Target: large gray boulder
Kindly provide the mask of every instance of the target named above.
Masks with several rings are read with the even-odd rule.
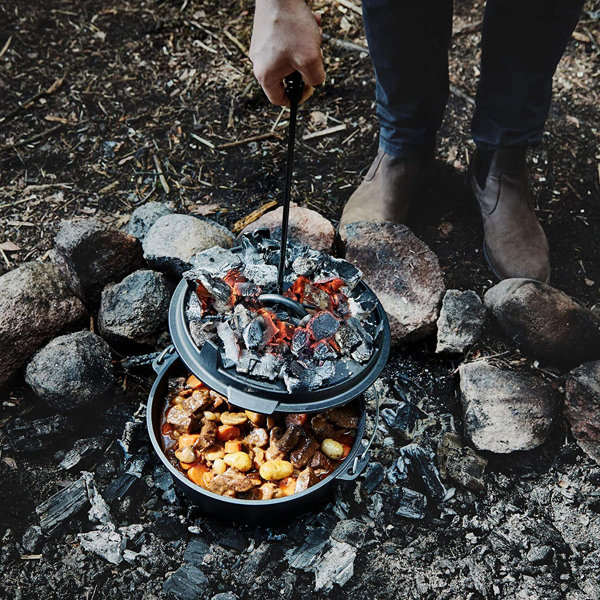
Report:
[[[439,318],[437,322],[437,343],[436,352],[457,353],[462,353],[478,340],[484,328],[486,316],[486,310],[477,294],[473,291],[448,290],[444,296]]]
[[[487,360],[481,360],[461,365],[459,369],[461,397],[464,412],[465,428],[467,437],[477,449],[502,454],[533,449],[543,443],[552,429],[553,421],[559,401],[558,394],[550,385],[537,376],[496,367]]]
[[[110,349],[107,343],[99,336],[89,331],[81,331],[57,337],[36,353],[26,368],[25,380],[38,397],[58,412],[67,413],[89,406],[100,400],[109,392],[116,382],[112,366]]]
[[[56,266],[49,263],[31,262],[0,276],[0,368],[0,385],[4,384],[26,361],[31,355],[50,339],[67,329],[82,326],[89,316],[83,304],[70,288],[67,281]]]
[[[564,409],[565,416],[569,422],[573,434],[581,448],[600,465],[600,360],[583,364],[570,372],[566,384],[566,395]]]
[[[390,222],[361,222],[345,225],[342,237],[345,241],[346,252],[345,258],[359,268],[363,273],[363,279],[373,290],[381,302],[389,318],[393,344],[412,341],[423,337],[434,330],[445,288],[441,269],[436,255],[404,225]]]
[[[582,306],[565,293],[546,284],[530,279],[506,279],[489,290],[484,297],[484,303],[507,336],[528,354],[545,362],[562,367],[572,367],[586,361],[600,359],[600,319],[590,310]]]
[[[137,238],[141,241],[155,222],[161,217],[170,214],[173,212],[167,204],[159,202],[148,202],[135,209],[132,214],[127,227],[127,233]]]
[[[299,243],[314,249],[331,253],[335,240],[335,231],[331,222],[316,211],[292,203],[290,208],[289,223],[289,237]],[[283,213],[283,206],[268,212],[255,221],[244,228],[241,233],[246,234],[265,228],[271,232],[271,237],[281,240],[281,224]]]
[[[98,317],[99,333],[112,344],[132,343],[154,345],[167,319],[171,286],[164,274],[149,270],[138,270],[128,276],[117,284],[109,284],[102,292],[101,301]]]
[[[70,284],[84,301],[96,304],[99,300],[101,291],[107,283],[120,280],[126,275],[143,266],[142,248],[139,240],[121,231],[108,228],[97,220],[78,218],[62,222],[55,237],[55,260],[63,272],[71,278]]]
[[[227,248],[231,247],[234,237],[232,233],[224,227],[210,220],[181,214],[171,214],[159,218],[150,229],[143,240],[144,257],[152,268],[163,271],[176,277],[180,277],[184,271],[191,269],[192,265],[190,259],[196,254],[211,247],[216,246]]]

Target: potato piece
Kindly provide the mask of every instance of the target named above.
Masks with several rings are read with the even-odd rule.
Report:
[[[234,453],[243,451],[242,450],[242,444],[240,441],[234,440],[230,440],[225,442],[224,450],[226,455],[227,454]]]
[[[321,448],[322,452],[329,458],[333,460],[340,460],[344,455],[344,449],[342,445],[338,442],[332,439],[328,438],[322,441]]]
[[[203,415],[205,416],[203,417],[210,421],[220,421],[220,413],[216,413],[209,411],[204,411]]]
[[[245,409],[245,413],[248,418],[254,425],[259,426],[265,421],[265,415],[251,411]]]
[[[263,500],[269,500],[275,497],[277,489],[274,483],[268,482],[260,486],[258,490],[258,499]]]
[[[218,427],[217,434],[217,439],[221,441],[226,441],[235,439],[240,437],[241,433],[239,428],[235,426],[229,425],[223,425]]]
[[[245,472],[251,469],[252,465],[252,461],[247,453],[243,452],[235,452],[230,454],[225,455],[223,459],[225,463],[229,466],[236,468],[238,471]]]
[[[290,476],[293,472],[293,465],[288,461],[276,459],[277,460],[270,460],[264,463],[260,468],[260,474],[262,478],[268,481],[277,481]]]
[[[193,447],[199,438],[199,434],[182,434],[179,439],[178,445],[180,449],[184,447]]]
[[[172,400],[173,404],[181,405],[185,399],[183,396],[179,395],[178,395]]]
[[[175,451],[175,455],[180,462],[185,463],[192,463],[196,462],[197,458],[196,454],[193,449],[189,446],[185,446]]]
[[[211,461],[216,461],[217,459],[221,459],[226,455],[222,447],[217,445],[213,445],[208,448],[204,451],[204,456],[206,460]]]
[[[226,411],[226,412],[221,413],[221,422],[225,425],[229,425],[238,426],[242,425],[247,422],[248,418],[245,413],[231,413]]]
[[[215,474],[220,474],[224,473],[227,469],[227,465],[226,464],[222,458],[217,458],[214,462],[212,469]]]

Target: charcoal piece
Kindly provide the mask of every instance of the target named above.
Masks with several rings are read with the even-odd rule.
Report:
[[[428,415],[413,403],[406,401],[402,401],[398,406],[396,410],[388,409],[382,410],[382,415],[386,423],[390,428],[409,433],[413,431],[418,420],[426,418]]]
[[[158,519],[151,525],[150,530],[156,536],[166,541],[180,539],[186,535],[187,527],[181,522],[179,518],[175,516],[164,515],[159,519]]]
[[[309,277],[313,275],[318,265],[318,262],[315,258],[307,256],[300,256],[294,260],[292,264],[292,268],[294,272],[297,276],[302,276]]]
[[[322,361],[336,359],[337,357],[337,353],[333,347],[326,340],[321,340],[314,346],[313,351],[313,356],[315,360]]]
[[[340,324],[333,314],[327,311],[324,311],[317,314],[311,318],[307,326],[311,332],[313,337],[317,341],[324,339],[331,338],[337,331]]]
[[[355,324],[355,319],[351,318],[341,323],[334,337],[335,341],[343,354],[350,354],[351,351],[364,341],[360,333]]]
[[[260,357],[256,354],[245,349],[242,349],[240,355],[238,362],[236,366],[236,370],[240,373],[246,374],[250,372],[254,367],[256,363],[260,361]]]
[[[200,274],[195,280],[202,284],[212,301],[212,306],[217,313],[225,313],[231,311],[231,288],[226,282],[221,279],[212,277],[208,275]]]
[[[193,536],[186,547],[183,559],[184,563],[192,565],[198,565],[202,564],[204,557],[210,553],[210,546],[205,540],[198,536]]]
[[[26,552],[31,554],[35,554],[39,552],[44,544],[45,538],[40,527],[36,525],[32,525],[26,529],[23,535],[21,543]]]
[[[213,321],[191,321],[189,324],[189,329],[191,337],[198,348],[202,348],[206,342],[213,340],[217,337],[217,322]]]
[[[261,317],[257,317],[249,322],[243,329],[243,336],[244,343],[247,349],[252,350],[256,349],[263,345],[263,334],[264,334]]]
[[[337,360],[334,364],[335,368],[335,372],[331,378],[331,380],[336,382],[345,380],[353,376],[361,370],[360,364],[350,358],[344,358]]]
[[[317,527],[306,535],[304,543],[299,547],[293,547],[286,552],[285,556],[290,567],[303,570],[306,569],[315,563],[317,556],[323,549],[329,540],[329,533],[325,527]]]
[[[114,526],[108,525],[96,530],[78,534],[81,545],[86,551],[94,553],[113,564],[120,564],[124,559],[123,553],[125,552],[126,540],[119,532],[115,531]]]
[[[359,363],[363,363],[367,361],[370,357],[372,353],[372,347],[361,341],[361,344],[354,350],[351,353],[352,358]]]
[[[242,332],[249,323],[256,318],[256,313],[251,312],[244,304],[236,304],[233,311],[233,315],[231,319],[231,324],[232,328],[238,332]]]
[[[367,530],[367,525],[357,519],[343,519],[337,523],[331,535],[332,538],[340,542],[344,542],[359,549],[362,546],[364,542]]]
[[[297,327],[294,332],[291,343],[291,351],[294,356],[304,356],[309,348],[310,346],[310,332],[306,329],[301,327]]]
[[[220,246],[214,246],[197,254],[190,259],[190,262],[193,266],[192,273],[197,271],[201,273],[210,275],[210,276],[223,278],[230,270],[239,268],[242,264],[241,258],[231,250],[219,247]],[[186,279],[190,278],[184,273]],[[191,279],[197,278],[192,275]]]
[[[231,327],[228,323],[224,322],[217,325],[217,333],[223,344],[223,365],[227,368],[233,366],[238,362],[240,355],[240,348],[235,337],[235,335]]]
[[[243,269],[243,273],[246,278],[257,285],[265,289],[271,286],[276,286],[277,282],[278,272],[276,265],[264,264],[246,264]]]
[[[60,415],[38,419],[33,421],[19,417],[6,425],[6,434],[2,442],[2,448],[13,453],[21,454],[34,453],[51,449],[54,443],[63,439],[74,430],[74,425],[67,417]]]
[[[309,389],[315,389],[332,378],[335,373],[335,365],[333,361],[328,360],[323,362],[322,364],[315,367],[314,371],[317,378],[314,384]]]
[[[385,473],[384,469],[380,463],[370,463],[365,474],[362,486],[366,493],[370,494],[380,485],[384,478]]]
[[[324,278],[333,276],[341,278],[344,282],[348,290],[352,290],[362,278],[362,272],[357,268],[346,260],[324,255],[326,257],[320,267],[320,277]]]
[[[282,357],[269,353],[267,353],[260,357],[259,361],[251,368],[250,373],[252,376],[259,377],[271,380],[274,380],[278,377],[283,365],[285,361]]]
[[[256,297],[260,295],[262,291],[259,286],[252,282],[248,281],[249,282],[238,282],[234,284],[233,288],[234,294],[238,296],[243,298],[247,298]]]
[[[105,501],[110,504],[115,500],[120,499],[126,496],[130,489],[139,479],[139,478],[132,474],[125,472],[120,475],[102,491],[102,495]]]
[[[260,345],[261,349],[265,348],[273,339],[277,334],[279,330],[274,323],[273,318],[276,318],[274,314],[270,313],[265,313],[260,317],[260,321],[262,328],[262,337]]]
[[[35,509],[40,518],[40,527],[45,534],[52,534],[56,532],[62,524],[74,517],[85,507],[89,505],[86,483],[83,477],[82,477],[56,493],[40,504]]]
[[[309,283],[306,283],[302,295],[302,301],[308,305],[327,312],[331,307],[331,299],[328,293]]]
[[[91,438],[76,440],[72,447],[64,456],[59,464],[59,468],[68,470],[78,465],[80,466],[84,463],[93,460],[99,456],[103,446],[102,439],[97,437],[95,438]]]
[[[408,488],[399,488],[399,504],[395,514],[405,518],[414,519],[421,519],[426,516],[427,498],[422,494]]]
[[[196,293],[190,293],[186,305],[186,314],[189,321],[197,321],[202,319],[203,314],[204,310]]]
[[[162,590],[165,595],[172,594],[177,598],[181,600],[196,600],[200,598],[208,597],[209,581],[203,571],[195,565],[184,564],[167,579],[163,585]]]
[[[410,444],[400,449],[400,456],[396,464],[398,471],[402,473],[405,469],[411,479],[419,482],[428,496],[437,499],[441,499],[446,495],[446,490],[440,479],[439,473],[437,468],[433,462],[434,455],[416,444]]]

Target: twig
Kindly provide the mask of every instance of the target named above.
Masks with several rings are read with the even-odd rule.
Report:
[[[12,41],[12,36],[9,36],[8,40],[0,51],[0,58],[6,53]]]
[[[308,140],[329,135],[346,129],[346,124],[343,124],[328,128],[318,131],[310,133],[303,136],[304,141]]]
[[[463,99],[470,104],[475,105],[475,99],[467,93],[454,84],[449,85],[450,92],[459,97]]]
[[[246,56],[248,56],[248,51],[244,45],[232,34],[225,28],[223,31],[224,35],[232,42],[233,42],[240,51]]]
[[[64,127],[64,123],[60,123],[55,126],[43,131],[28,138],[23,139],[18,141],[13,144],[6,145],[1,149],[15,149],[28,144],[33,143],[39,140],[49,136],[63,127]]]
[[[595,49],[600,55],[600,48],[593,35],[587,27],[583,27],[583,29],[587,35]]]
[[[238,233],[244,229],[244,228],[258,219],[268,211],[272,208],[276,206],[278,202],[274,200],[266,203],[261,206],[244,217],[240,219],[233,225],[232,230],[234,233]]]
[[[0,119],[0,123],[3,123],[11,119],[22,111],[27,109],[35,103],[39,98],[50,95],[57,91],[62,85],[65,79],[64,76],[57,79],[46,89],[40,91],[18,106],[6,115]]]
[[[191,138],[192,137],[201,143],[214,150],[215,146],[212,142],[211,142],[193,133],[190,133]]]
[[[360,15],[362,15],[362,11],[360,7],[357,6],[353,3],[348,0],[336,0],[338,4],[339,4],[351,10]]]
[[[163,173],[161,165],[156,155],[152,154],[153,158],[159,177],[161,184],[165,192],[168,194],[170,193],[170,188]]]
[[[261,134],[238,140],[222,144],[216,147],[218,149],[226,149],[253,142],[272,138],[281,139],[281,136],[273,132],[269,132],[267,133]]]
[[[2,248],[0,248],[0,253],[2,256],[8,268],[11,269],[12,267],[10,262],[7,256]]]
[[[456,36],[460,35],[464,33],[468,33],[476,31],[482,26],[483,20],[479,20],[465,25],[464,25],[452,31],[452,36]]]
[[[343,40],[333,37],[328,34],[323,34],[323,39],[330,42],[335,45],[339,47],[347,50],[354,51],[365,54],[369,55],[369,49],[365,46],[360,45],[349,41]]]

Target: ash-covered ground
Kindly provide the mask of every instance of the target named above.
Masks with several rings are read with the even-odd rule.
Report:
[[[465,450],[438,446],[462,428],[456,360],[436,357],[434,338],[394,351],[381,380],[384,408],[396,410],[403,401],[394,386],[403,374],[423,388],[409,393],[415,425],[382,419],[366,478],[342,485],[330,505],[278,527],[231,526],[214,521],[174,493],[167,473],[149,451],[141,411],[154,376],[149,369],[119,369],[121,393],[84,418],[58,417],[32,397],[19,382],[3,393],[0,422],[1,598],[160,598],[171,592],[183,598],[413,598],[529,598],[578,600],[600,598],[600,469],[577,448],[560,420],[546,445],[528,454],[490,457],[480,482],[464,476],[462,465],[475,458]],[[111,225],[122,226],[135,207],[150,200],[170,201],[179,211],[209,216],[228,226],[271,199],[279,199],[283,176],[285,115],[266,103],[245,56],[251,27],[250,2],[162,1],[97,3],[90,0],[16,1],[0,5],[0,241],[2,274],[27,260],[45,257],[60,219],[91,215]],[[598,304],[600,279],[598,176],[598,66],[600,31],[598,2],[589,2],[555,78],[555,99],[543,146],[532,152],[532,174],[539,216],[550,238],[554,284],[588,306]],[[300,135],[344,124],[338,133],[305,140],[299,145],[294,199],[334,220],[377,149],[372,74],[367,54],[331,42],[331,38],[365,45],[359,14],[340,3],[318,1],[324,13],[327,82],[301,111]],[[414,208],[409,225],[439,256],[448,288],[484,290],[492,285],[481,259],[479,218],[471,211],[464,173],[471,148],[468,130],[478,72],[481,2],[456,2],[455,30],[450,57],[453,88],[433,170],[421,205]],[[409,442],[431,450],[443,474],[444,498],[437,499],[416,467],[405,481],[394,465]],[[482,340],[467,357],[494,356],[499,363],[534,369],[560,390],[565,376],[536,366],[493,338]],[[52,513],[45,500],[64,489],[71,512]],[[36,527],[55,518],[57,529],[42,537]],[[219,146],[264,133],[266,138],[223,149]],[[115,526],[103,536],[91,533],[104,521]]]

